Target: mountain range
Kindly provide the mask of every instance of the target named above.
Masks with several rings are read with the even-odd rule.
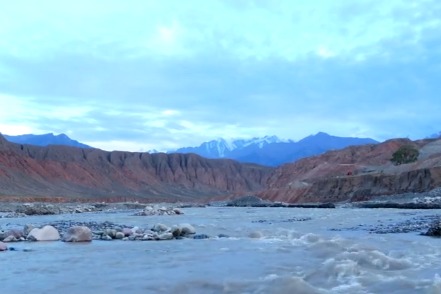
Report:
[[[178,149],[173,152],[180,153],[194,153],[207,158],[227,158],[236,160],[242,162],[249,162],[269,166],[277,166],[286,163],[293,162],[301,158],[321,154],[330,150],[340,149],[345,147],[354,145],[375,144],[379,142],[369,138],[340,137],[332,136],[324,132],[320,132],[314,135],[311,135],[297,142],[290,140],[282,140],[275,136],[269,136],[247,140],[240,139],[229,142],[224,139],[215,140],[203,143],[197,147],[187,147]]]
[[[63,134],[55,135],[52,133],[46,133],[48,134],[36,135],[32,134],[16,135],[18,136],[3,135],[5,139],[11,142],[19,144],[26,144],[38,146],[59,145],[71,146],[75,147],[84,148],[92,148],[89,146],[69,138],[67,135]]]
[[[377,195],[391,195],[403,193],[425,192],[441,186],[441,139],[429,139],[413,141],[406,139],[393,139],[382,143],[351,146],[302,159],[275,168],[255,164],[243,163],[228,159],[207,159],[195,154],[122,152],[118,151],[109,152],[93,148],[78,148],[69,146],[51,145],[45,147],[12,143],[7,141],[0,134],[0,201],[108,201],[172,202],[176,201],[207,202],[214,200],[224,200],[247,195],[255,195],[264,199],[292,203],[357,201],[370,199]],[[419,150],[418,160],[412,163],[395,165],[391,162],[392,154],[403,145],[410,145]]]
[[[195,201],[199,198],[206,199],[213,196],[242,194],[260,190],[272,169],[252,164],[241,164],[232,160],[223,160],[207,159],[194,154],[178,154],[127,152],[117,151],[109,152],[93,148],[80,148],[59,145],[39,146],[9,143],[0,134],[0,200],[7,201],[109,201],[158,201]]]
[[[379,142],[369,138],[338,137],[322,132],[307,137],[297,142],[290,140],[284,140],[280,139],[276,136],[267,136],[259,138],[245,139],[239,139],[230,141],[223,139],[214,140],[202,143],[199,147],[184,147],[166,153],[194,153],[206,158],[214,159],[223,158],[233,159],[238,161],[258,164],[268,166],[276,166],[310,156],[321,154],[327,151],[338,149],[353,145],[374,144]],[[4,138],[10,142],[21,144],[26,144],[39,146],[60,145],[70,146],[82,148],[92,148],[92,147],[72,139],[65,134],[55,135],[49,132],[48,134],[36,135],[30,134],[15,136],[4,135]],[[158,153],[153,151],[149,153]]]

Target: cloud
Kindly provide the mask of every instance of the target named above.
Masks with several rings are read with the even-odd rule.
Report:
[[[437,1],[332,1],[297,2],[287,1],[214,1],[207,5],[199,1],[168,1],[164,3],[153,1],[66,1],[62,3],[47,0],[39,2],[40,8],[26,2],[7,2],[0,13],[0,103],[9,106],[1,109],[0,131],[7,134],[21,131],[66,133],[78,140],[105,149],[129,148],[133,150],[164,149],[192,145],[218,137],[230,138],[275,135],[295,139],[320,131],[325,131],[337,135],[360,135],[383,139],[398,136],[422,137],[439,131],[440,122],[438,101],[440,68],[440,22],[441,4]]]

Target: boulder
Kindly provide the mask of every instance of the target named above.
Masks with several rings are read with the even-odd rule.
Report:
[[[441,237],[441,222],[439,221],[435,221],[437,222],[432,223],[428,230],[427,231],[424,235],[428,236],[437,237]]]
[[[33,228],[34,230],[34,226],[30,224],[26,224],[23,229],[24,236],[27,236],[30,232]]]
[[[128,228],[124,228],[123,227],[122,232],[126,238],[127,237],[132,235],[135,233],[131,230],[133,229]]]
[[[184,224],[180,224],[179,226],[181,230],[181,235],[184,236],[186,235],[195,234],[196,232],[195,228],[191,225],[187,223],[182,223]]]
[[[163,224],[159,223],[158,223],[156,224],[155,224],[151,230],[155,232],[164,232],[170,229],[169,227]]]
[[[125,236],[123,232],[117,232],[115,235],[115,239],[123,239]]]
[[[8,248],[6,244],[0,241],[0,251],[6,251]]]
[[[64,235],[62,239],[62,241],[67,242],[88,242],[92,241],[92,232],[88,227],[84,226],[74,226],[69,228],[68,228]]]
[[[56,228],[53,227],[53,226],[47,225],[42,228],[41,229],[37,228],[32,229],[29,234],[28,233],[27,239],[33,241],[55,241],[60,239],[60,235]]]
[[[6,231],[2,230],[0,230],[0,241],[1,241],[8,236]]]
[[[170,231],[171,231],[171,232],[175,238],[180,237],[182,233],[181,228],[178,226],[173,226]]]
[[[166,232],[161,234],[159,234],[157,239],[160,240],[170,240],[174,239],[174,237],[172,233],[170,232]]]
[[[7,237],[3,239],[3,242],[16,242],[20,240],[16,238],[12,235],[11,235],[7,236]]]
[[[146,231],[143,236],[142,239],[143,240],[158,240],[158,236],[155,232],[151,231]]]
[[[107,229],[103,232],[107,235],[113,239],[116,237],[117,230],[115,229]]]

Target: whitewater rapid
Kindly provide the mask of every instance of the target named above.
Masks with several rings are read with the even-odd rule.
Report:
[[[441,293],[441,239],[422,236],[423,226],[406,233],[390,233],[403,225],[411,225],[419,220],[426,222],[437,218],[441,211],[435,210],[356,209],[348,208],[322,209],[279,208],[239,208],[209,207],[184,209],[184,215],[168,216],[132,216],[133,212],[91,213],[28,217],[12,219],[0,218],[1,229],[20,227],[26,224],[41,225],[61,220],[84,221],[108,221],[129,226],[150,227],[157,223],[171,225],[190,222],[196,229],[197,233],[206,234],[214,238],[200,240],[188,239],[165,241],[94,241],[84,244],[71,244],[60,242],[21,242],[12,244],[18,251],[0,252],[2,273],[0,277],[1,293],[127,293]],[[216,238],[220,234],[228,235],[230,238]],[[24,253],[23,247],[31,251]]]

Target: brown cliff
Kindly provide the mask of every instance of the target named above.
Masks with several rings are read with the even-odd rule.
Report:
[[[394,139],[380,144],[353,146],[340,150],[328,152],[319,156],[303,159],[291,164],[287,164],[277,168],[267,181],[267,189],[257,194],[262,198],[270,200],[295,203],[310,202],[327,202],[367,200],[376,195],[387,195],[411,192],[425,192],[441,185],[441,140],[429,140],[411,141],[407,139]],[[393,153],[403,144],[410,144],[419,149],[420,155],[417,162],[395,166],[390,161]]]
[[[231,160],[211,160],[192,154],[154,154],[130,152],[107,152],[97,149],[83,149],[65,146],[54,146],[42,147],[9,143],[0,134],[0,200],[27,200],[38,199],[66,201],[75,200],[92,200],[123,201],[127,200],[150,201],[194,201],[207,199],[213,196],[239,195],[261,190],[272,169],[252,164],[241,164]]]

